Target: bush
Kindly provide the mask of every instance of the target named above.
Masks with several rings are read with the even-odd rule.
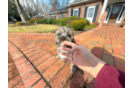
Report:
[[[66,24],[68,25],[66,26],[72,28],[72,21],[74,20],[68,20]]]
[[[85,18],[81,18],[80,20],[82,20],[86,22],[86,25],[89,25],[90,22],[88,22],[90,21]]]
[[[44,24],[45,22],[47,25],[47,20],[49,19],[45,18],[44,20]]]
[[[54,19],[52,22],[52,24],[58,24],[58,20]]]
[[[68,18],[63,18],[58,20],[58,24],[63,26],[66,25],[67,19]]]
[[[16,22],[16,26],[19,26],[23,24],[22,21],[18,21],[20,22]]]
[[[80,17],[74,16],[70,16],[72,17],[68,17],[67,20],[75,20],[79,18]]]
[[[72,21],[72,28],[75,30],[83,30],[86,24],[86,22],[82,20],[76,20]]]
[[[33,23],[38,20],[36,19],[32,19],[28,21],[30,22],[28,23]]]
[[[48,20],[47,18],[47,23],[50,24],[52,24],[52,21],[56,19],[50,18]]]
[[[37,23],[44,23],[44,19],[39,19],[38,18]]]

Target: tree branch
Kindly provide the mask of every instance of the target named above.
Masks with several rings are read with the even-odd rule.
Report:
[[[12,3],[16,4],[14,1],[10,0]]]

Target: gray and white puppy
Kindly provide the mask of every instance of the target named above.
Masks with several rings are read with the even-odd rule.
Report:
[[[74,35],[73,31],[69,28],[63,27],[61,27],[56,31],[55,36],[55,44],[57,45],[57,49],[58,55],[55,57],[57,58],[64,62],[65,62],[63,58],[66,58],[66,56],[62,55],[61,52],[66,52],[64,51],[63,51],[59,48],[61,47],[72,48],[72,47],[65,45],[62,44],[62,41],[67,41],[72,42],[76,44],[74,39]],[[75,72],[80,71],[82,73],[84,72],[75,65],[71,63],[70,66],[70,71],[72,74],[72,76]],[[74,58],[69,58],[72,59]]]

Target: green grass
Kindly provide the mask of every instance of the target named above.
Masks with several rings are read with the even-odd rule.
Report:
[[[35,24],[27,26],[14,26],[14,24],[8,24],[8,33],[55,33],[55,31],[61,26],[49,24]]]
[[[95,25],[86,25],[84,29],[84,30],[88,30],[98,27]]]

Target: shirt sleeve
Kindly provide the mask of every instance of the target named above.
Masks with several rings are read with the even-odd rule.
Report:
[[[95,80],[94,85],[96,88],[125,88],[125,73],[121,71],[118,70],[112,66],[111,66],[107,64],[105,65],[104,65],[100,72],[98,74]]]

